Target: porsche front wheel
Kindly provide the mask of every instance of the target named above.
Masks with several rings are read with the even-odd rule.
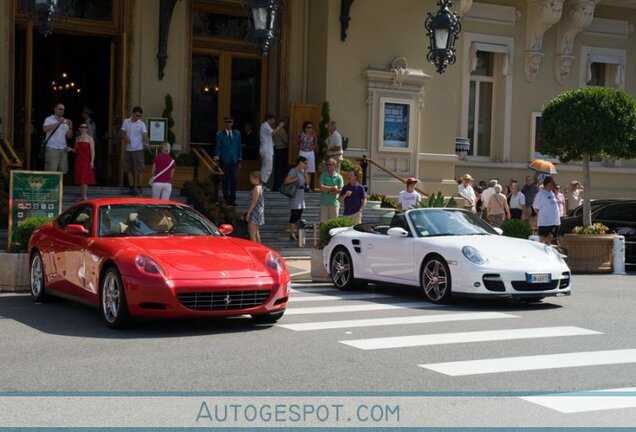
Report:
[[[43,261],[40,253],[36,251],[31,257],[30,266],[30,293],[33,300],[37,302],[44,302],[47,298],[45,287]]]
[[[111,266],[105,272],[101,280],[100,289],[100,310],[104,321],[107,326],[111,328],[123,328],[129,326],[131,322],[126,300],[125,292],[121,276],[117,269]]]
[[[355,280],[353,263],[351,256],[347,250],[341,247],[340,247],[331,255],[330,270],[330,275],[334,284],[338,289],[345,290],[350,290],[360,288],[363,283]]]
[[[424,293],[428,300],[434,303],[445,303],[449,301],[451,294],[451,275],[446,261],[440,255],[435,255],[428,258],[423,265],[421,273],[421,283]]]

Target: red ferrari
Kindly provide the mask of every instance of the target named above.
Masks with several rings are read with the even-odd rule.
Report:
[[[81,202],[71,207],[51,222],[36,230],[29,242],[31,295],[34,301],[41,302],[49,295],[68,297],[97,306],[107,326],[113,328],[125,327],[136,317],[191,317],[251,315],[257,322],[277,322],[285,312],[291,285],[290,274],[281,256],[267,247],[245,240],[227,237],[232,231],[231,225],[222,225],[218,228],[190,207],[176,202],[134,198],[103,198]]]

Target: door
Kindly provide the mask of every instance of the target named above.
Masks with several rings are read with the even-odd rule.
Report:
[[[258,158],[258,130],[264,114],[266,71],[264,63],[260,55],[241,52],[202,49],[194,51],[192,59],[190,135],[191,145],[207,148],[210,153],[214,152],[216,133],[224,127],[223,117],[234,116],[234,128],[241,132],[243,162],[239,171],[238,189],[250,189],[249,172],[257,169],[260,165]]]

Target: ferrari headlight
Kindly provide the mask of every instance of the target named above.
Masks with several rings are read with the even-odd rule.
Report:
[[[271,251],[269,252],[268,252],[265,258],[265,262],[267,266],[274,270],[278,273],[282,273],[284,268],[284,266],[282,262],[282,258],[277,254]]]
[[[487,258],[477,249],[472,246],[465,246],[462,248],[462,252],[467,259],[476,264],[484,264],[487,262]]]
[[[135,258],[135,263],[138,269],[142,272],[151,275],[165,277],[164,273],[160,266],[152,259],[144,255],[140,255]]]

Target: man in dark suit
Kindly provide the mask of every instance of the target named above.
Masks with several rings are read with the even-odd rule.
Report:
[[[223,194],[225,202],[229,205],[236,205],[236,191],[238,172],[242,158],[241,139],[240,131],[232,129],[233,121],[233,117],[225,117],[225,128],[216,134],[215,160],[220,161],[221,168],[224,172],[223,185]]]

